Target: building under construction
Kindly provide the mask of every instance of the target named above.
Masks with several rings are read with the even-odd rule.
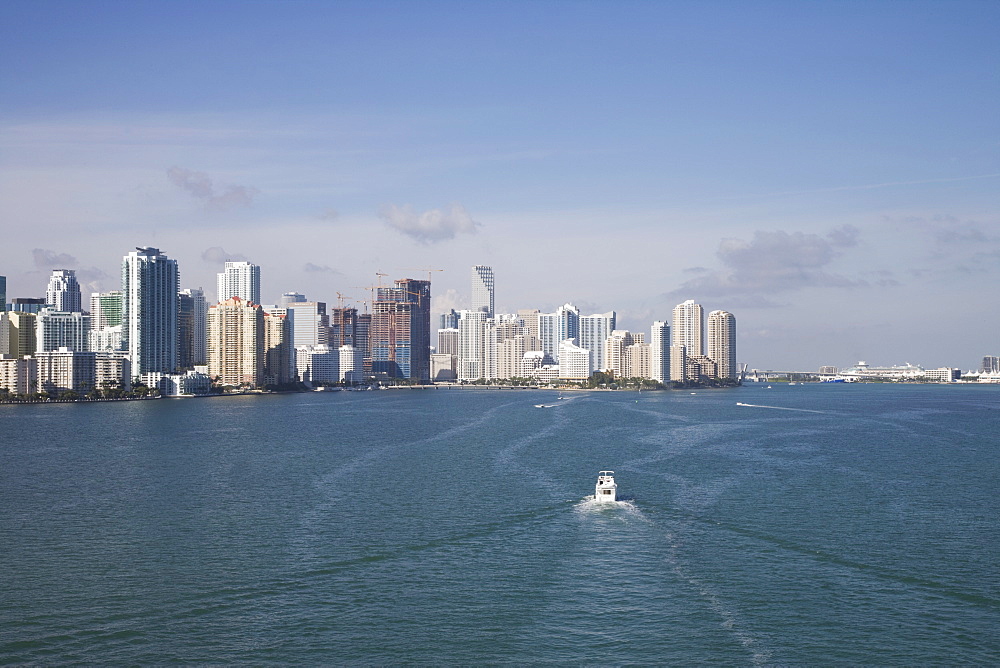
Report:
[[[402,378],[423,382],[430,382],[430,281],[410,279],[396,280],[392,287],[379,287],[373,305],[369,335],[371,367],[373,375],[382,378]]]

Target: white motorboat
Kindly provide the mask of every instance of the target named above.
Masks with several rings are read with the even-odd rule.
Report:
[[[597,481],[595,491],[595,500],[599,502],[612,502],[616,501],[617,486],[613,477],[614,471],[600,471]]]

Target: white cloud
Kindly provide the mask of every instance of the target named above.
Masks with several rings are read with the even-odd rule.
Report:
[[[390,204],[383,207],[379,213],[380,218],[391,228],[396,230],[423,244],[428,244],[453,239],[459,234],[475,234],[480,224],[472,219],[464,207],[458,203],[453,203],[449,210],[434,209],[420,213],[415,212],[410,205],[398,206]]]

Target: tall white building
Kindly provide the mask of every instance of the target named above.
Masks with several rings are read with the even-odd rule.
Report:
[[[656,321],[651,325],[650,348],[650,377],[654,380],[665,383],[671,379],[670,372],[670,327],[665,321]]]
[[[302,382],[312,384],[333,384],[341,381],[339,369],[341,354],[340,350],[331,348],[327,344],[296,346],[296,367],[299,378]]]
[[[627,347],[636,343],[635,337],[627,330],[614,330],[605,342],[605,359],[603,363],[605,370],[613,373],[616,378],[626,378],[631,377],[631,372],[626,354]]]
[[[487,325],[490,318],[484,311],[463,310],[460,314],[459,325],[459,348],[456,373],[459,380],[474,381],[486,377],[487,353]]]
[[[724,310],[716,310],[709,313],[707,324],[707,356],[716,363],[719,378],[735,379],[738,377],[736,356],[736,321],[734,315]]]
[[[329,337],[329,318],[325,302],[295,301],[297,302],[284,302],[283,305],[292,316],[292,327],[295,347],[306,346],[327,345]]]
[[[80,287],[75,274],[75,270],[63,269],[57,269],[52,271],[46,291],[46,303],[57,311],[64,312],[82,312],[82,301]]]
[[[224,267],[224,271],[217,275],[217,302],[222,302],[234,297],[239,297],[241,300],[255,304],[260,304],[260,266],[244,261],[226,261]]]
[[[123,258],[122,270],[123,318],[122,345],[129,354],[131,362],[131,372],[136,376],[150,372],[171,373],[179,366],[179,343],[177,298],[179,286],[179,273],[177,262],[161,253],[157,247],[138,247]]]
[[[481,311],[487,313],[491,318],[494,314],[494,276],[492,267],[481,265],[477,265],[472,268],[471,280],[472,278],[472,310]]]
[[[605,344],[607,339],[616,328],[616,314],[613,310],[603,314],[595,314],[587,316],[579,316],[579,346],[591,351],[591,365],[593,370],[598,371],[605,370]]]
[[[579,309],[572,304],[566,303],[553,313],[538,313],[538,336],[541,342],[542,351],[551,357],[554,361],[558,362],[559,344],[566,339],[577,339],[579,335]]]
[[[592,373],[591,356],[591,351],[576,344],[576,339],[568,339],[560,342],[559,347],[559,378],[567,380],[584,380],[589,379]]]
[[[45,308],[36,316],[36,351],[53,351],[64,347],[72,351],[84,352],[90,350],[89,335],[91,328],[91,316],[81,312],[65,312],[59,311],[54,308]]]
[[[688,356],[700,356],[704,354],[704,315],[702,306],[690,299],[674,307],[673,314],[673,335],[672,344],[684,346]]]

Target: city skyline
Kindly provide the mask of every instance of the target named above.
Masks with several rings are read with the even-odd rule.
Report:
[[[984,1],[842,4],[529,3],[477,6],[443,2],[404,6],[359,4],[196,3],[82,4],[12,0],[0,8],[0,19],[20,29],[0,45],[0,58],[18,65],[0,71],[0,266],[8,297],[41,297],[53,269],[74,269],[84,293],[114,291],[121,252],[132,245],[154,244],[180,263],[182,286],[211,292],[224,261],[253,261],[268,278],[261,301],[275,304],[291,290],[332,303],[338,291],[358,302],[377,272],[420,279],[435,268],[433,313],[472,307],[467,268],[480,263],[496,270],[496,312],[531,307],[549,313],[568,301],[585,313],[616,312],[620,328],[643,332],[684,299],[739,314],[740,360],[758,368],[810,369],[858,362],[975,368],[983,357],[1000,353],[1000,323],[992,287],[1000,276],[1000,147],[995,120],[1000,94],[990,83],[1000,61],[993,43],[1000,7]],[[927,317],[928,308],[939,303],[956,304],[953,318]]]

